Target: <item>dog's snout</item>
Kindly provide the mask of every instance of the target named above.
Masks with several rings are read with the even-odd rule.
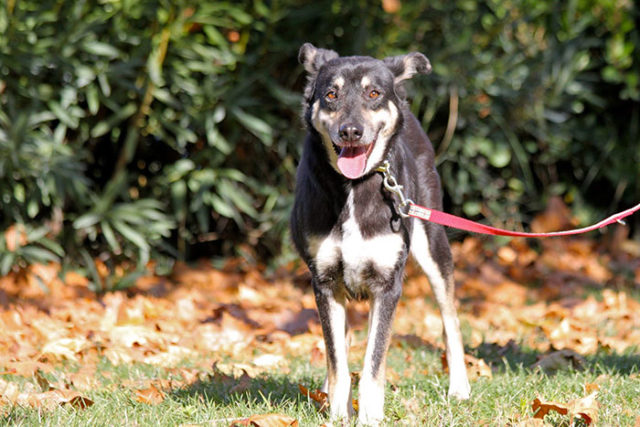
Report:
[[[340,126],[339,131],[339,136],[343,142],[355,142],[361,139],[363,134],[363,130],[362,126],[351,123],[347,123],[349,124],[344,124]]]

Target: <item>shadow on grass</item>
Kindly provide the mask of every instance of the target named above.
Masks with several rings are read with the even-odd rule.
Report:
[[[542,352],[521,346],[510,340],[506,345],[502,346],[494,343],[484,343],[473,349],[466,349],[467,353],[482,359],[491,366],[494,371],[516,370],[521,368],[532,370],[537,369],[535,365],[541,358],[550,355],[554,351]],[[584,356],[574,355],[581,360],[567,360],[565,365],[559,369],[572,369],[585,370],[599,374],[603,373],[627,375],[640,372],[640,355],[636,348],[632,351],[628,350],[623,354],[600,351],[593,355]]]
[[[639,349],[635,348],[632,352],[627,350],[624,354],[619,354],[615,353],[611,354],[607,354],[603,353],[594,355],[587,358],[589,365],[594,367],[597,372],[601,371],[604,373],[624,375],[637,374],[640,370],[640,353],[637,353]]]
[[[215,376],[211,376],[203,380],[200,380],[185,388],[175,390],[171,393],[177,400],[188,400],[201,397],[215,404],[222,405],[236,405],[239,400],[249,405],[265,405],[269,407],[281,407],[291,405],[295,406],[302,402],[307,402],[307,397],[302,395],[299,389],[299,383],[310,389],[319,387],[313,376],[295,376],[295,381],[286,375],[278,373],[274,375],[264,374],[255,378],[244,376],[228,377],[223,380]]]

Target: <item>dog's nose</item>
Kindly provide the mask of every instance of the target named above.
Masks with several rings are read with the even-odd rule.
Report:
[[[348,124],[344,124],[340,126],[339,131],[339,135],[343,142],[355,142],[361,139],[363,134],[363,130],[361,126],[354,124],[350,123]]]

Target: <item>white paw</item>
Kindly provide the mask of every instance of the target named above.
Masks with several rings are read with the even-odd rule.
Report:
[[[360,395],[359,398],[358,424],[364,426],[377,426],[383,421],[384,415],[384,382],[378,382],[366,377],[362,377],[359,386]]]
[[[448,398],[454,398],[460,400],[465,400],[469,399],[471,389],[468,381],[465,377],[464,380],[461,380],[451,383],[448,392]]]
[[[363,426],[379,426],[383,419],[383,414],[369,414],[364,412],[360,408],[358,419],[358,425]]]

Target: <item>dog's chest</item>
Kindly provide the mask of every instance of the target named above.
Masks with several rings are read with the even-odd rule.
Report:
[[[320,236],[311,236],[308,241],[310,254],[313,258],[317,272],[321,275],[329,275],[335,278],[342,278],[347,288],[355,293],[366,292],[367,280],[377,275],[388,276],[395,268],[399,259],[405,248],[405,243],[400,233],[390,231],[376,234],[372,236],[364,237],[357,217],[355,213],[353,192],[348,195],[344,219],[334,227],[328,235]]]

